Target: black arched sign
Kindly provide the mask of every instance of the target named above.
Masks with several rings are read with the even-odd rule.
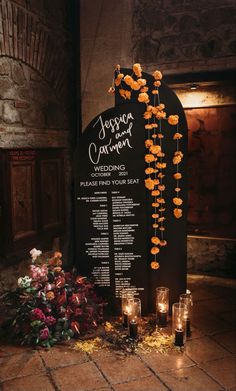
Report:
[[[160,286],[166,286],[170,288],[170,302],[178,301],[179,294],[185,292],[186,286],[186,213],[187,197],[186,162],[184,158],[181,164],[181,171],[183,175],[181,182],[181,195],[184,201],[183,217],[177,220],[174,218],[172,201],[175,185],[173,177],[175,169],[172,163],[172,159],[175,149],[173,138],[174,128],[163,120],[163,149],[166,154],[167,167],[165,171],[166,227],[165,235],[168,245],[162,249],[158,258],[160,269],[154,271],[150,267],[151,256],[150,252],[151,222],[151,198],[148,191],[144,186],[145,168],[144,156],[145,152],[144,142],[146,138],[143,119],[144,105],[133,101],[124,103],[116,93],[116,106],[98,115],[88,126],[80,140],[77,163],[76,190],[76,242],[78,266],[80,273],[93,276],[101,293],[110,304],[115,313],[119,311],[119,299],[120,291],[125,287],[132,288],[137,296],[141,297],[143,313],[154,310],[155,304],[155,287]],[[184,137],[181,141],[181,149],[186,157],[187,145],[187,133],[185,117],[182,107],[177,97],[163,82],[159,90],[161,102],[165,104],[167,114],[178,114],[180,118],[180,129]],[[145,78],[150,81],[151,77],[144,73]]]

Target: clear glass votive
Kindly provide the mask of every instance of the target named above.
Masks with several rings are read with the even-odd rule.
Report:
[[[186,336],[189,337],[191,336],[191,325],[192,311],[193,303],[191,291],[187,290],[187,293],[181,294],[179,299],[180,303],[181,303],[185,304],[186,308],[185,316],[186,328]]]
[[[184,346],[186,337],[186,305],[182,303],[174,303],[172,306],[172,332],[173,340],[175,345],[180,347]]]
[[[157,287],[156,290],[156,317],[157,325],[160,327],[166,327],[168,322],[169,301],[169,288],[165,287]]]
[[[121,301],[122,319],[122,323],[125,328],[128,328],[128,324],[130,312],[130,308],[129,300],[133,299],[133,292],[129,289],[123,289],[121,293]]]
[[[129,300],[129,305],[130,309],[129,320],[128,333],[130,338],[135,339],[137,339],[138,338],[139,330],[138,330],[141,319],[141,300],[138,298],[134,298]]]

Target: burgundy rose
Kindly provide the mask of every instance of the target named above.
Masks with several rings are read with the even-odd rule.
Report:
[[[41,309],[37,308],[31,311],[31,319],[34,320],[38,320],[45,321],[45,315],[42,311]]]
[[[56,319],[52,316],[47,316],[45,320],[45,322],[48,326],[52,326],[56,323]]]

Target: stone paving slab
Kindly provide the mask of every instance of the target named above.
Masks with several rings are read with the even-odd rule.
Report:
[[[31,376],[23,377],[5,382],[2,387],[2,391],[55,391],[54,387],[47,376],[43,375],[33,375]]]
[[[60,391],[85,391],[98,390],[102,388],[108,388],[108,390],[110,386],[96,366],[93,362],[86,362],[81,364],[64,367],[59,368],[52,371],[52,376],[55,383],[58,387]]]
[[[4,381],[6,380],[24,376],[36,374],[40,373],[45,372],[45,368],[41,359],[38,352],[34,351],[30,352],[31,351],[25,351],[24,353],[8,356],[0,358],[0,381]]]
[[[140,359],[139,357],[135,356],[130,356],[123,358],[118,357],[115,353],[112,352],[104,356],[102,354],[92,357],[96,363],[98,367],[111,384],[115,384],[127,381],[127,382],[133,380],[144,377],[150,376],[151,374],[150,370],[147,367]]]
[[[165,372],[160,374],[160,379],[168,386],[171,391],[223,391],[224,389],[219,384],[200,369],[196,367],[190,367],[188,368],[183,368],[175,371]]]
[[[224,357],[230,355],[230,353],[225,349],[219,345],[214,341],[208,337],[204,337],[199,339],[190,341],[186,344],[185,351],[187,356],[197,363],[206,362],[215,359]]]
[[[142,359],[156,374],[167,371],[174,370],[195,365],[195,363],[183,353],[173,352],[165,354],[155,353],[157,352],[153,352],[146,354],[142,354],[140,355]]]
[[[149,376],[144,378],[135,380],[133,381],[120,384],[114,385],[114,390],[117,391],[167,391],[168,389],[161,381],[154,376]]]
[[[218,360],[214,360],[203,364],[201,366],[205,371],[217,381],[221,384],[229,389],[233,387],[236,387],[236,358],[231,356],[232,357],[226,357]]]
[[[234,354],[236,354],[236,331],[234,328],[234,330],[226,332],[223,332],[213,335],[211,338],[216,341],[219,345],[223,347],[230,352]]]
[[[56,368],[73,365],[76,364],[80,364],[89,360],[88,356],[86,353],[79,351],[72,350],[72,347],[70,346],[56,347],[56,345],[53,349],[49,350],[42,350],[40,351],[40,355],[46,367],[51,369]]]

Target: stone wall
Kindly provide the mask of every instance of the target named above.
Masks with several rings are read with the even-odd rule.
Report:
[[[71,75],[74,71],[72,59],[72,40],[70,26],[70,18],[67,0],[0,0],[0,148],[37,148],[60,147],[65,149],[66,211],[67,220],[66,227],[67,235],[70,229],[71,201],[71,138],[74,114],[72,109],[74,97],[72,93]],[[68,235],[63,250],[67,251],[68,243]]]
[[[236,6],[234,0],[211,0],[207,1],[203,0],[136,0],[135,3],[133,17],[133,54],[135,59],[150,68],[157,65],[165,73],[178,73],[233,68],[235,67],[236,49],[235,31],[236,13]]]
[[[83,129],[93,119],[95,115],[113,105],[113,98],[107,95],[106,92],[111,83],[114,67],[118,62],[124,67],[130,67],[133,62],[140,62],[148,73],[157,67],[163,71],[164,75],[206,71],[234,69],[236,65],[235,19],[236,7],[234,0],[141,0],[122,0],[118,2],[107,0],[81,0],[81,68],[82,90],[82,115]]]

